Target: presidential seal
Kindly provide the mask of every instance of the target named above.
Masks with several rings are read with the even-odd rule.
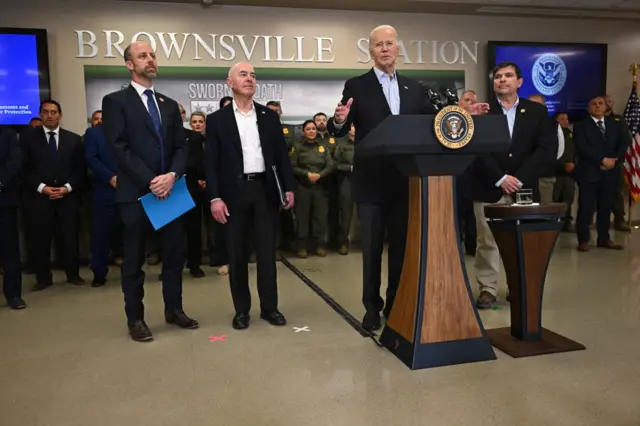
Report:
[[[461,107],[457,106],[447,106],[438,112],[434,120],[434,129],[437,140],[444,146],[451,149],[459,149],[467,145],[472,139],[474,132],[474,124],[473,119],[470,113]]]
[[[561,57],[555,54],[549,53],[540,56],[534,63],[531,71],[533,83],[538,92],[546,96],[553,96],[560,92],[563,88],[567,79],[567,69],[565,64]]]

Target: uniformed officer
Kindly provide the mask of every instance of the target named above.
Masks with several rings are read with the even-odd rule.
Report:
[[[353,213],[353,204],[351,174],[353,170],[353,162],[355,143],[355,125],[352,124],[347,138],[340,141],[337,145],[334,157],[338,176],[339,188],[339,220],[340,218],[338,240],[339,248],[338,252],[342,255],[347,255],[349,251],[349,236],[351,225],[351,220]]]
[[[326,178],[323,184],[327,191],[329,199],[328,216],[327,230],[329,246],[333,248],[337,248],[339,244],[340,222],[339,200],[340,196],[340,185],[339,176],[336,172]],[[333,158],[339,141],[327,130],[327,114],[320,112],[314,115],[313,120],[316,126],[318,134],[317,139],[319,143],[323,144]]]
[[[304,259],[308,256],[307,252],[310,222],[312,221],[313,235],[317,256],[322,257],[326,256],[325,242],[328,208],[328,194],[322,183],[325,178],[331,174],[334,169],[334,163],[329,151],[324,144],[318,142],[316,126],[313,120],[308,120],[303,123],[303,141],[295,147],[292,159],[292,167],[298,183],[296,206],[298,246],[297,256]]]
[[[279,217],[279,231],[277,237],[278,248],[283,249],[289,249],[294,250],[296,236],[295,233],[295,223],[292,209],[287,210],[281,209]],[[281,123],[284,137],[288,149],[291,156],[295,150],[294,147],[296,145],[293,126]],[[266,104],[267,107],[275,111],[280,118],[282,115],[282,108],[280,102],[272,100]],[[277,260],[281,260],[281,256],[279,252],[276,253]]]

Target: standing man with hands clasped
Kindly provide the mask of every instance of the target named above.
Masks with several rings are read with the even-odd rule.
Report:
[[[116,197],[124,225],[124,255],[122,269],[122,286],[130,336],[135,341],[149,341],[154,338],[144,319],[144,307],[143,302],[145,273],[141,270],[145,259],[145,243],[148,232],[153,229],[138,199],[151,191],[159,199],[165,199],[170,193],[177,178],[185,173],[188,151],[183,125],[178,106],[174,100],[155,92],[152,79],[157,75],[158,68],[155,53],[148,42],[136,42],[126,48],[124,54],[125,63],[131,74],[131,84],[128,88],[106,95],[103,100],[103,124],[107,141],[113,149],[118,167],[116,172],[117,178]],[[183,231],[181,219],[176,219],[159,230],[162,259],[162,280],[166,322],[187,329],[194,329],[199,326],[197,321],[188,317],[182,309]]]
[[[477,280],[480,287],[480,294],[476,304],[479,309],[489,309],[497,299],[500,255],[495,240],[487,222],[484,212],[484,205],[496,203],[512,204],[514,194],[522,188],[532,189],[534,201],[539,201],[540,197],[538,179],[556,160],[558,149],[557,126],[549,120],[547,106],[518,97],[518,89],[522,86],[523,80],[520,67],[512,62],[504,62],[495,66],[492,73],[496,99],[490,103],[490,114],[506,114],[512,144],[507,151],[487,154],[478,156],[473,165],[475,177],[473,181],[474,208],[477,223],[478,241],[475,262]]]
[[[277,220],[280,207],[291,209],[294,204],[294,191],[295,183],[287,148],[279,117],[273,110],[254,102],[253,97],[256,91],[256,73],[249,63],[238,63],[230,69],[227,83],[232,90],[234,97],[232,103],[208,116],[205,152],[205,171],[207,191],[211,204],[211,214],[216,221],[224,225],[223,232],[227,232],[230,286],[236,314],[231,324],[236,330],[249,328],[251,303],[248,274],[249,243],[252,236],[257,256],[257,286],[260,299],[260,317],[274,326],[286,325],[285,317],[278,310],[276,251]],[[281,205],[281,191],[285,199]]]
[[[408,114],[436,114],[435,109],[428,103],[424,89],[418,82],[403,76],[396,71],[396,60],[399,49],[397,31],[387,24],[374,29],[369,36],[369,50],[375,66],[368,72],[348,80],[345,84],[341,101],[336,109],[334,117],[328,121],[328,131],[340,138],[348,133],[353,123],[357,128],[352,178],[354,199],[356,203],[362,230],[363,266],[363,302],[366,312],[362,322],[363,328],[370,331],[379,329],[381,325],[380,311],[387,319],[391,311],[400,279],[404,259],[408,214],[408,179],[400,173],[388,159],[372,159],[359,157],[358,143],[389,115]],[[385,229],[388,233],[389,244],[388,255],[388,285],[386,295],[386,305],[380,295],[382,255]],[[472,108],[473,114],[488,110],[488,104],[475,104]]]

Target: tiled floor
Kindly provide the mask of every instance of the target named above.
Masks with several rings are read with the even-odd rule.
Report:
[[[24,292],[30,308],[17,313],[0,306],[0,426],[75,426],[184,425],[247,426],[466,425],[481,426],[570,425],[639,426],[640,418],[640,235],[615,237],[628,246],[622,253],[597,250],[582,254],[573,250],[573,236],[563,235],[552,259],[545,294],[544,326],[587,345],[586,351],[516,360],[497,350],[497,361],[415,371],[356,332],[285,266],[279,263],[281,308],[290,323],[285,328],[274,328],[259,319],[255,308],[250,329],[238,333],[230,327],[232,312],[227,280],[207,268],[208,277],[198,280],[185,278],[184,295],[186,311],[201,322],[201,329],[186,332],[164,324],[157,266],[149,269],[146,301],[147,321],[157,340],[145,345],[128,340],[117,273],[103,289],[77,288],[61,283],[41,293]],[[326,259],[290,260],[358,319],[363,314],[360,302],[360,254],[354,253],[346,257],[332,255]],[[498,309],[480,313],[486,328],[509,325],[509,307],[503,300]],[[209,336],[227,334],[226,341],[210,342]],[[27,275],[24,287],[29,290],[34,278]],[[306,327],[311,331],[295,332],[294,327]],[[471,278],[473,274],[472,259],[468,259]]]

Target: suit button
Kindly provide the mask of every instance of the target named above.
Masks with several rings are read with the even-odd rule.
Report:
[[[509,158],[513,157],[513,154],[511,153],[509,153],[508,157],[509,155]]]

